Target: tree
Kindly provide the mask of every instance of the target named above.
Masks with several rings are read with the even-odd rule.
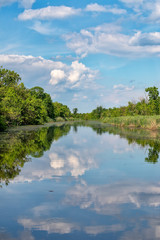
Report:
[[[159,114],[160,109],[159,108],[160,104],[160,100],[158,88],[154,86],[155,87],[150,87],[145,89],[146,92],[148,92],[149,100],[149,104],[151,110],[152,108],[152,112],[149,114]]]
[[[54,112],[54,116],[55,118],[60,117],[64,118],[65,119],[71,116],[71,112],[69,108],[68,109],[67,105],[63,105],[63,104],[58,102],[54,102],[53,104]]]
[[[1,65],[0,70],[0,87],[3,86],[17,85],[19,83],[21,79],[18,73],[15,72],[4,68],[3,69]]]
[[[75,116],[78,112],[78,108],[73,108],[73,113]]]
[[[146,93],[147,91],[149,96],[149,101],[153,100],[157,100],[158,99],[159,93],[158,88],[154,86],[155,87],[149,87],[145,89]]]
[[[102,115],[102,114],[105,110],[102,106],[98,106],[97,108],[92,111],[93,118],[95,118],[100,119]]]
[[[46,108],[48,116],[51,118],[54,118],[54,110],[51,97],[49,94],[45,93],[43,88],[37,86],[30,89],[31,94],[35,96],[37,99],[41,99],[43,102]]]

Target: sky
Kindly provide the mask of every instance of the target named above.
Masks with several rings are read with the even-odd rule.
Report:
[[[101,105],[106,108],[124,106],[130,101],[137,101],[143,97],[146,97],[145,88],[153,86],[160,87],[159,79],[160,73],[160,0],[87,0],[83,1],[71,0],[0,0],[0,66],[13,70],[19,73],[26,87],[29,88],[36,86],[42,87],[45,91],[51,95],[53,101],[57,101],[62,103],[68,105],[71,110],[77,106],[79,112],[89,112]]]

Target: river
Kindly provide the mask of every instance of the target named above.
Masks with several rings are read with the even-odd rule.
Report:
[[[117,128],[94,122],[59,124],[47,127],[20,127],[0,134],[0,240],[93,240],[133,240],[149,240],[160,239],[160,164],[159,160],[160,144],[160,133],[143,130],[125,129]]]

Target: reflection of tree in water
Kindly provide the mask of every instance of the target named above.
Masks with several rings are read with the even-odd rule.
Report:
[[[157,147],[153,148],[150,148],[148,151],[148,157],[145,158],[145,161],[151,163],[157,163],[158,161],[159,155],[159,151],[155,148]]]
[[[76,134],[78,131],[78,126],[77,125],[73,125],[73,130]]]
[[[64,135],[68,134],[70,130],[70,126],[66,125],[63,125],[58,127],[56,126],[41,128],[40,130],[36,131],[26,131],[20,132],[4,134],[1,135],[0,146],[0,183],[5,182],[6,185],[8,185],[9,181],[17,176],[26,162],[30,161],[30,156],[38,158],[42,156],[43,156],[44,152],[50,149],[52,142],[57,140]]]
[[[156,163],[158,162],[160,150],[160,140],[159,142],[160,136],[160,132],[153,132],[149,130],[148,131],[143,129],[136,129],[122,128],[118,127],[108,126],[105,124],[98,123],[98,122],[93,124],[90,122],[82,122],[81,125],[89,127],[90,126],[98,135],[102,135],[102,134],[107,132],[107,133],[115,135],[119,135],[122,138],[124,138],[128,140],[128,144],[130,144],[137,143],[137,144],[142,146],[143,147],[147,147],[149,146],[148,152],[148,156],[145,159],[146,162],[155,164]]]
[[[77,122],[77,123],[66,125],[65,124],[58,127],[56,126],[48,127],[50,128],[45,127],[35,131],[12,132],[10,133],[0,135],[0,183],[5,182],[5,184],[8,184],[10,180],[15,178],[20,172],[26,162],[30,161],[30,156],[37,158],[42,157],[45,151],[49,150],[53,141],[56,141],[63,136],[68,134],[72,125],[75,132],[76,132],[78,126],[82,126],[91,127],[97,134],[101,135],[107,132],[110,134],[118,135],[122,138],[126,138],[129,144],[137,143],[143,147],[149,147],[148,151],[148,155],[145,159],[146,162],[151,163],[157,163],[158,161],[160,150],[160,146],[159,135],[156,136],[156,139],[151,139],[151,132],[146,132],[145,130],[127,129],[120,128],[103,125],[99,123],[95,123]]]

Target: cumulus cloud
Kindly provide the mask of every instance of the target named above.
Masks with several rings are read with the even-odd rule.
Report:
[[[89,68],[88,68],[83,64],[77,61],[73,61],[70,67],[66,67],[62,69],[64,70],[59,69],[55,69],[51,71],[51,77],[49,83],[54,86],[61,84],[67,88],[74,89],[74,88],[78,88],[83,86],[83,88],[90,88],[91,86],[91,81],[93,84],[93,80],[94,80],[97,73],[97,71],[92,70]]]
[[[86,6],[85,11],[94,12],[109,12],[113,14],[125,14],[126,12],[126,10],[117,8],[118,7],[114,7],[107,5],[109,6],[98,5],[100,4],[95,3],[94,4],[90,4]]]
[[[50,76],[51,74],[50,84],[55,85],[59,83],[59,81],[64,80],[65,76],[65,74],[63,70],[55,69],[56,70],[52,70]]]
[[[118,56],[123,57],[137,57],[156,56],[160,56],[160,43],[159,39],[160,37],[160,33],[158,32],[147,33],[137,32],[131,35],[124,34],[119,32],[120,29],[117,29],[117,33],[116,31],[111,32],[107,31],[107,25],[104,32],[104,24],[103,27],[99,26],[95,28],[86,30],[84,29],[79,32],[81,33],[74,33],[69,35],[65,35],[65,39],[68,47],[74,51],[77,55],[85,56],[89,53],[104,53],[110,55]]]
[[[140,31],[138,31],[130,40],[130,44],[137,46],[160,46],[160,32],[143,33]]]
[[[33,3],[37,1],[35,0],[0,0],[0,7],[10,5],[15,2],[18,2],[20,6],[25,7],[23,8],[28,8],[32,7]]]
[[[43,20],[50,19],[63,19],[72,16],[77,15],[79,14],[81,10],[79,9],[75,9],[71,7],[63,6],[49,6],[44,8],[38,9],[30,9],[26,10],[18,16],[18,19],[21,20],[26,20],[39,19]]]
[[[148,10],[148,20],[153,21],[153,23],[160,22],[160,4],[159,0],[154,1],[148,2],[146,0],[146,5],[144,5],[144,8],[147,12]]]
[[[32,85],[35,85],[36,82],[37,81],[42,84],[47,85],[54,86],[54,91],[59,92],[64,91],[67,89],[87,89],[85,88],[92,89],[96,87],[94,81],[97,76],[98,72],[87,67],[84,64],[77,61],[74,61],[69,65],[59,61],[48,60],[41,57],[37,57],[21,55],[0,55],[0,65],[14,70],[18,72],[21,76],[25,84],[26,82],[31,84],[31,80],[35,81]]]

